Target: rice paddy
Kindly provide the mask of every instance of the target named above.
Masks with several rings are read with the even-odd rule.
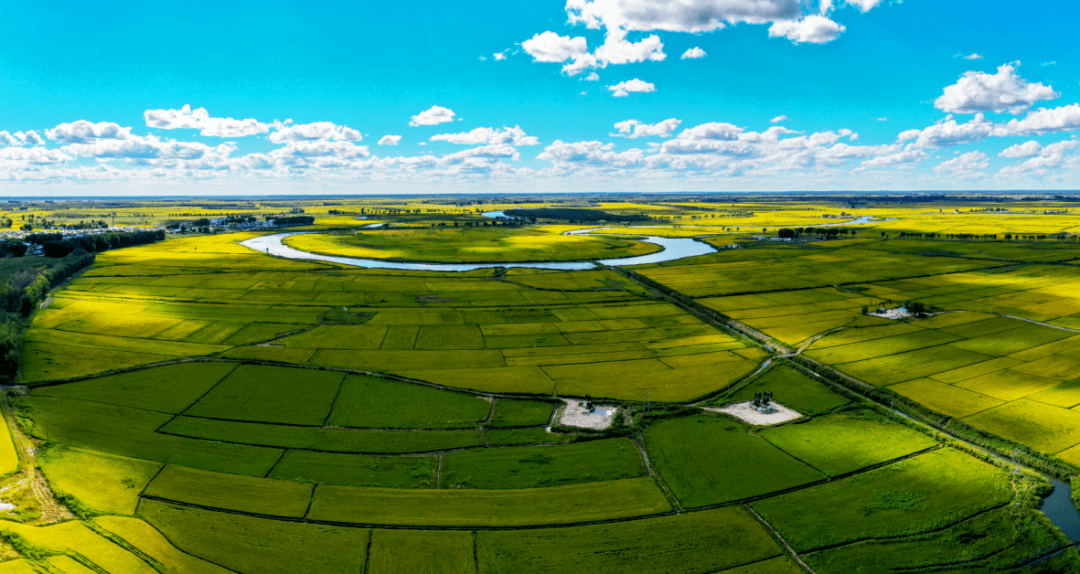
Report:
[[[900,417],[839,383],[828,368],[916,402],[930,412],[1080,466],[1080,279],[1069,244],[884,239],[880,232],[947,229],[945,221],[910,210],[876,210],[898,220],[878,223],[845,240],[778,243],[747,237],[747,232],[820,223],[819,205],[747,205],[757,215],[703,219],[690,205],[609,204],[605,209],[667,214],[677,226],[646,231],[741,247],[657,266],[567,272],[513,267],[460,273],[372,270],[270,257],[238,245],[250,232],[180,237],[159,244],[103,252],[94,266],[52,292],[49,307],[35,312],[25,335],[20,389],[6,396],[13,433],[0,444],[0,466],[13,482],[36,467],[61,513],[5,523],[0,568],[15,572],[426,572],[432,573],[591,572],[796,573],[806,565],[823,574],[865,571],[867,564],[913,571],[1072,571],[1080,560],[1057,529],[1035,510],[1034,477],[978,458],[940,432]],[[567,226],[430,228],[433,219],[411,229],[353,230],[291,237],[297,248],[355,256],[437,261],[509,261],[608,258],[655,248],[623,237],[559,235]],[[765,392],[803,416],[775,426],[753,426],[715,410]],[[588,398],[615,411],[611,428],[597,431],[558,424],[563,400]],[[931,306],[930,316],[892,320],[863,312],[911,300]],[[1008,223],[1011,231],[1068,225],[1019,215]],[[991,216],[973,215],[954,229],[1005,229]],[[342,226],[348,219],[318,212],[316,227]],[[470,209],[458,221],[479,221]]]

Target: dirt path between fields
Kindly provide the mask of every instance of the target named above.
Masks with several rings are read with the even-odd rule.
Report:
[[[37,466],[38,446],[32,439],[23,433],[14,416],[14,410],[10,403],[9,396],[5,393],[0,404],[5,422],[10,432],[14,445],[19,456],[19,470],[0,485],[0,498],[18,507],[21,499],[32,497],[40,508],[40,517],[28,523],[43,525],[72,520],[76,517],[64,506],[58,502],[42,472]]]

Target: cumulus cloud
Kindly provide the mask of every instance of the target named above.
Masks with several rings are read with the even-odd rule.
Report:
[[[493,54],[493,58],[497,61],[502,61],[506,59],[507,59],[507,54],[504,52],[497,52]]]
[[[790,20],[775,22],[769,29],[769,37],[784,37],[796,44],[803,43],[821,44],[830,42],[838,38],[840,34],[846,31],[846,27],[837,23],[825,16],[819,15],[810,15],[798,20]]]
[[[1060,96],[1052,87],[1030,82],[1020,77],[1016,72],[1018,62],[999,66],[996,75],[973,71],[966,72],[956,84],[946,87],[942,96],[935,100],[935,107],[947,112],[970,114],[992,112],[1008,112],[1012,114],[1020,114],[1038,101],[1054,99]]]
[[[958,57],[961,57],[966,60],[971,60],[971,61],[984,59],[985,58],[981,55],[977,53],[973,53],[969,55],[964,55],[962,56],[958,54]]]
[[[1036,141],[1032,140],[1025,143],[1013,145],[999,153],[999,157],[1012,158],[1022,158],[1031,157],[1037,155],[1042,148],[1041,144]]]
[[[710,122],[683,130],[679,135],[679,139],[688,140],[732,140],[737,139],[744,129],[729,123],[719,122]]]
[[[161,109],[144,111],[144,117],[147,127],[170,130],[175,129],[196,129],[200,131],[200,135],[213,137],[234,138],[267,133],[271,126],[253,119],[238,120],[231,118],[223,118],[211,117],[205,108],[192,109],[188,104],[178,110],[174,109],[167,110]]]
[[[865,13],[872,9],[881,3],[884,0],[846,0],[847,4],[857,7],[861,12]]]
[[[456,114],[450,109],[436,105],[429,109],[411,117],[409,125],[414,127],[432,125],[436,125],[453,121]]]
[[[606,88],[612,92],[614,97],[625,97],[632,93],[650,93],[656,91],[655,84],[643,81],[637,78],[630,80],[621,82]]]
[[[273,150],[266,155],[273,160],[281,160],[287,163],[296,163],[296,160],[301,160],[300,165],[303,165],[303,160],[334,158],[339,159],[348,159],[366,157],[370,155],[368,147],[347,141],[313,140],[290,141],[284,147]]]
[[[916,163],[926,158],[927,154],[924,151],[916,149],[911,149],[877,157],[864,161],[860,166],[864,168],[870,168],[890,166],[901,164],[905,164]]]
[[[403,136],[398,135],[385,135],[378,140],[378,145],[383,146],[397,146],[399,142]]]
[[[578,57],[588,52],[587,41],[585,37],[577,37],[561,36],[555,32],[548,31],[534,35],[531,39],[521,42],[521,47],[533,58],[534,62],[561,63]]]
[[[429,141],[445,141],[451,143],[467,145],[482,145],[511,144],[517,146],[526,146],[539,145],[539,140],[533,136],[528,136],[518,125],[511,128],[506,127],[499,129],[487,127],[476,128],[470,132],[438,134],[431,137]]]
[[[0,146],[18,146],[29,145],[34,146],[45,145],[45,140],[36,132],[31,130],[26,132],[18,131],[12,134],[7,131],[0,131]]]
[[[1070,140],[1047,145],[1038,151],[1033,157],[1018,165],[1005,167],[998,173],[1005,174],[1014,174],[1028,172],[1042,172],[1048,169],[1062,166],[1069,156],[1065,153],[1077,147],[1078,141]]]
[[[1052,133],[1080,129],[1080,104],[1073,104],[1050,109],[1042,108],[1030,112],[1021,120],[1014,119],[997,126],[994,131],[994,135],[1001,136],[1016,136]]]
[[[582,24],[590,29],[605,30],[605,42],[590,53],[585,37],[561,36],[551,30],[539,33],[521,43],[522,48],[538,62],[563,63],[563,73],[573,76],[593,68],[603,68],[611,65],[664,60],[663,43],[658,35],[652,34],[635,41],[628,39],[628,34],[655,32],[705,33],[719,30],[734,24],[771,24],[769,31],[770,37],[785,37],[795,43],[825,43],[835,40],[846,28],[827,17],[833,8],[833,0],[819,0],[817,13],[812,12],[814,2],[806,0],[567,0],[565,7],[570,25]],[[845,0],[864,13],[880,4],[882,0]],[[681,59],[705,58],[706,52],[698,46],[683,52]]]
[[[988,156],[984,153],[977,150],[972,152],[963,154],[955,158],[943,162],[932,169],[937,172],[971,172],[985,169],[989,167]]]
[[[778,123],[786,120],[789,118],[785,115],[781,115],[775,117],[770,120],[771,123]]]
[[[331,122],[314,122],[306,124],[284,125],[280,126],[267,138],[274,143],[283,143],[301,141],[331,140],[342,141],[358,141],[362,139],[361,133],[346,126],[337,125]]]
[[[706,52],[700,47],[695,47],[685,51],[681,56],[680,59],[698,59],[703,58],[707,56]]]
[[[617,29],[642,32],[657,31],[699,33],[719,30],[729,24],[744,23],[758,24],[780,20],[797,19],[803,15],[803,8],[799,0],[675,0],[667,2],[658,2],[654,0],[567,0],[566,7],[571,25],[581,23],[592,29]]]
[[[653,124],[646,124],[634,119],[619,122],[614,124],[617,132],[609,134],[614,137],[626,137],[632,139],[636,139],[642,137],[650,137],[654,136],[669,137],[674,130],[682,123],[680,119],[672,118]]]
[[[598,63],[602,67],[612,64],[618,65],[648,61],[662,61],[667,57],[663,50],[663,44],[657,35],[650,35],[637,42],[631,42],[626,39],[624,32],[618,30],[612,31],[610,29],[605,39],[605,43],[596,49],[594,55]]]
[[[593,72],[583,78],[582,77],[582,81],[599,81],[600,77],[597,73]]]
[[[537,159],[565,166],[569,164],[583,164],[610,168],[621,167],[627,167],[640,164],[643,157],[643,152],[637,149],[619,153],[611,151],[615,144],[607,144],[597,141],[586,141],[567,143],[557,140],[538,155]]]
[[[922,130],[918,129],[907,130],[898,135],[898,141],[903,142],[915,139],[914,145],[919,148],[942,147],[967,144],[981,141],[991,136],[994,130],[994,123],[986,120],[983,114],[977,114],[973,120],[963,124],[957,123],[951,114],[943,120]]]
[[[93,123],[85,120],[79,120],[71,123],[63,123],[51,129],[45,131],[47,137],[54,141],[69,144],[83,144],[105,139],[125,140],[132,137],[130,127],[122,127],[116,123],[108,122]]]

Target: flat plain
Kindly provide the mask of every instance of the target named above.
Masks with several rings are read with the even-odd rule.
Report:
[[[885,202],[859,211],[880,219],[833,240],[813,232],[793,243],[773,240],[777,230],[843,220],[844,205],[802,198],[781,201],[758,197],[739,206],[704,201],[600,202],[594,208],[658,218],[643,228],[615,226],[589,235],[562,235],[588,227],[554,220],[490,226],[477,210],[507,210],[509,203],[436,210],[426,203],[354,201],[379,219],[358,220],[306,203],[316,222],[288,240],[295,249],[406,261],[493,262],[594,259],[656,252],[641,234],[689,238],[725,248],[709,255],[652,265],[572,271],[506,266],[464,272],[370,269],[268,256],[239,244],[261,232],[179,233],[160,243],[100,253],[95,264],[53,290],[25,329],[19,389],[4,397],[11,436],[0,442],[0,498],[20,483],[17,519],[1,524],[0,567],[12,572],[205,573],[365,572],[490,573],[533,572],[856,573],[873,564],[904,572],[1054,572],[1080,569],[1076,548],[1036,507],[1048,483],[1031,469],[1019,472],[946,432],[962,424],[1035,457],[1062,478],[1080,472],[1080,306],[1074,214],[1020,200],[1005,204],[1013,213],[941,213]],[[716,411],[766,392],[803,416],[781,425],[756,426]],[[559,424],[564,399],[585,400],[616,410],[611,428],[599,431]],[[871,313],[912,301],[925,305],[927,314],[890,319]],[[933,416],[919,420],[897,414],[894,398]],[[33,504],[35,468],[50,497]]]

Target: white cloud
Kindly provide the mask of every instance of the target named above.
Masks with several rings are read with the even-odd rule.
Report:
[[[446,155],[441,158],[441,163],[451,164],[464,162],[470,159],[478,158],[490,160],[493,159],[507,159],[518,160],[520,156],[517,150],[513,146],[503,143],[478,147]]]
[[[993,135],[1000,136],[1016,136],[1038,134],[1043,134],[1080,129],[1080,103],[1050,109],[1044,108],[1029,112],[1022,120],[1013,119],[1006,123],[998,125],[995,129]]]
[[[995,75],[972,71],[967,72],[956,84],[946,87],[942,96],[935,100],[935,107],[947,112],[969,114],[991,112],[1008,112],[1014,114],[1020,114],[1038,101],[1054,99],[1061,95],[1050,87],[1039,83],[1032,83],[1022,78],[1015,72],[1017,63],[1001,65]]]
[[[877,118],[877,121],[882,122],[884,122],[888,120],[888,118],[886,117],[881,117]]]
[[[943,162],[932,169],[937,172],[969,172],[986,169],[989,166],[988,157],[985,153],[978,151],[973,151]]]
[[[507,59],[507,54],[504,52],[498,52],[493,54],[493,58],[497,61],[502,61]]]
[[[550,31],[537,34],[521,44],[522,48],[533,57],[534,62],[566,63],[561,71],[572,77],[591,68],[603,68],[610,64],[617,65],[647,61],[661,61],[666,58],[660,38],[654,34],[636,42],[627,41],[625,32],[617,29],[608,31],[604,44],[597,48],[594,53],[589,53],[586,38],[562,36]]]
[[[399,142],[403,136],[398,135],[385,135],[378,140],[378,145],[383,146],[397,146]]]
[[[205,108],[192,109],[188,104],[178,110],[172,109],[145,110],[144,116],[147,127],[169,130],[176,129],[195,129],[200,130],[200,135],[212,137],[233,138],[249,136],[268,132],[271,126],[253,119],[238,120],[231,118],[221,118],[211,117]]]
[[[8,148],[0,149],[0,161],[15,162],[33,165],[53,165],[63,163],[72,160],[72,156],[68,155],[61,150],[53,149],[52,150],[39,147],[30,148],[14,147]]]
[[[436,125],[453,121],[456,114],[451,110],[447,108],[435,105],[435,106],[414,116],[411,116],[409,125],[414,127],[432,125]]]
[[[51,129],[45,131],[47,137],[54,141],[70,144],[79,144],[88,143],[104,139],[111,139],[124,140],[132,137],[130,127],[122,127],[115,123],[109,122],[94,123],[84,120],[79,120],[71,123],[63,123]]]
[[[1057,62],[1052,60],[1050,61],[1044,62],[1040,65],[1043,67],[1056,66]]]
[[[1005,167],[998,173],[1005,174],[1015,174],[1027,172],[1043,172],[1048,169],[1062,166],[1068,157],[1065,152],[1073,149],[1080,142],[1070,140],[1056,143],[1045,146],[1032,158],[1018,165]]]
[[[985,59],[984,58],[981,54],[975,53],[971,53],[973,54],[962,56],[961,56],[963,59],[972,61]]]
[[[613,124],[618,131],[615,133],[608,134],[614,137],[626,137],[630,139],[636,139],[642,137],[660,136],[661,137],[669,137],[674,130],[682,123],[680,119],[671,118],[655,124],[646,124],[633,119]]]
[[[614,97],[623,97],[627,96],[631,93],[648,93],[656,91],[655,84],[643,81],[637,78],[630,80],[621,82],[606,88],[612,92]]]
[[[25,132],[19,131],[14,134],[15,138],[24,143],[35,146],[45,145],[45,140],[35,131],[30,130]]]
[[[329,159],[349,159],[366,157],[370,155],[368,146],[357,145],[348,141],[307,140],[305,141],[290,141],[284,147],[273,150],[266,155],[272,160],[276,160],[288,164],[303,166],[307,165],[308,160]]]
[[[571,24],[584,24],[591,29],[618,29],[643,32],[658,31],[699,33],[719,30],[729,24],[742,23],[758,24],[780,20],[797,19],[803,15],[803,8],[799,0],[674,0],[663,2],[652,0],[567,0],[566,7]]]
[[[469,132],[457,133],[438,134],[431,137],[429,141],[445,141],[451,143],[467,145],[481,145],[512,144],[516,146],[526,146],[539,145],[539,140],[533,136],[528,136],[518,125],[511,128],[505,127],[501,129],[497,129],[486,127],[477,128]]]
[[[1012,158],[1022,158],[1031,157],[1037,155],[1042,148],[1041,144],[1036,141],[1032,140],[1025,143],[1013,145],[999,153],[999,157]]]
[[[881,3],[884,0],[846,0],[846,3],[850,5],[856,6],[861,12],[865,13],[872,9]]]
[[[809,43],[818,44],[832,42],[842,33],[846,31],[846,27],[835,22],[827,17],[819,15],[810,15],[798,20],[790,20],[775,22],[769,29],[769,37],[784,37],[797,44],[802,43]]]
[[[898,141],[902,142],[916,139],[914,145],[919,148],[936,147],[942,147],[967,144],[981,141],[992,135],[994,124],[984,118],[983,114],[977,114],[973,120],[963,124],[958,124],[951,115],[933,125],[921,130],[915,129],[905,131],[898,135]]]
[[[554,32],[548,31],[534,35],[531,39],[521,42],[522,49],[532,56],[535,62],[560,63],[577,58],[588,52],[587,41],[584,37],[577,37],[561,36]]]
[[[267,138],[274,143],[283,143],[299,141],[333,140],[340,141],[358,141],[362,139],[360,132],[345,126],[336,125],[331,122],[324,121],[305,124],[281,125]]]
[[[771,123],[778,123],[790,119],[785,115],[781,115],[775,117],[770,120]]]
[[[706,52],[700,47],[695,47],[685,51],[679,59],[698,59],[703,58],[707,56]]]
[[[597,81],[601,78],[600,77],[597,73],[593,72],[591,72],[591,73],[583,78],[581,79],[584,81]]]
[[[26,145],[37,146],[45,144],[45,140],[35,131],[30,130],[25,132],[21,131],[12,134],[6,131],[0,131],[0,146],[19,146]]]
[[[883,167],[901,164],[916,163],[927,157],[927,155],[923,150],[913,149],[881,156],[865,161],[860,166],[866,168]]]
[[[557,164],[582,164],[614,168],[633,166],[641,163],[643,156],[642,150],[635,149],[619,153],[611,151],[615,144],[607,144],[597,141],[587,141],[568,143],[557,140],[538,155],[537,159]]]
[[[601,67],[611,64],[618,65],[648,61],[662,61],[667,57],[663,50],[663,44],[658,35],[650,35],[637,42],[631,42],[626,40],[624,32],[617,30],[609,30],[605,39],[605,43],[596,49],[594,55]]]
[[[684,140],[733,140],[737,139],[744,129],[729,123],[717,122],[712,122],[699,125],[691,128],[685,129],[679,134],[678,138]]]

